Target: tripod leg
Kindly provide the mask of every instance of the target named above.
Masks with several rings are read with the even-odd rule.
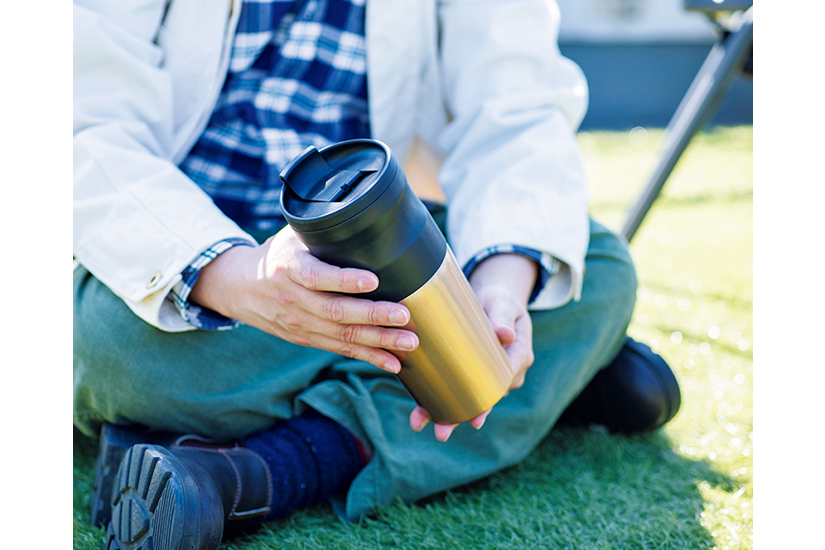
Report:
[[[730,33],[714,45],[672,118],[665,132],[665,139],[660,159],[645,188],[631,208],[621,232],[628,242],[633,238],[641,223],[688,144],[701,125],[707,120],[729,88],[734,76],[746,61],[753,41],[753,28],[752,7],[740,17],[738,28]]]

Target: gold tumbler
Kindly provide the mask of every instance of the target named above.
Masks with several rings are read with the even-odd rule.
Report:
[[[420,344],[415,351],[398,355],[402,365],[399,378],[419,405],[425,408],[434,422],[454,424],[470,420],[490,408],[504,396],[513,377],[512,366],[457,261],[427,209],[411,190],[402,169],[386,145],[378,141],[363,139],[334,144],[319,150],[309,147],[282,171],[281,209],[289,224],[316,257],[333,265],[366,269],[378,274],[379,286],[376,291],[360,296],[375,300],[388,300],[404,304],[412,312],[409,328],[419,336]]]

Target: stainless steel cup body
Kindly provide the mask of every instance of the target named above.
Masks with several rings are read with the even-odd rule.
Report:
[[[420,345],[415,351],[401,355],[402,369],[398,376],[416,401],[427,410],[433,420],[442,423],[458,423],[470,420],[490,408],[506,394],[513,376],[511,364],[488,319],[449,247],[442,264],[430,280],[412,294],[401,301],[411,312],[411,322],[409,326],[419,337]]]

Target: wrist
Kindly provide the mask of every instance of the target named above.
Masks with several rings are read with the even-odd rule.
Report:
[[[243,268],[254,248],[249,246],[236,246],[228,249],[217,256],[208,264],[202,268],[199,276],[189,295],[189,302],[207,308],[230,318],[237,318],[233,310],[238,301],[232,297],[242,287],[245,279]]]
[[[539,267],[535,261],[523,255],[511,253],[499,253],[487,257],[476,266],[469,278],[470,283],[476,292],[495,287],[505,288],[516,297],[525,304],[527,304],[538,277]]]

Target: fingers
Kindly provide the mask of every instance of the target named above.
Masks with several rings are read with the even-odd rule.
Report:
[[[526,371],[534,361],[534,356],[532,346],[532,324],[530,316],[522,305],[508,297],[494,294],[486,295],[485,311],[514,369],[514,376],[509,389],[519,389],[524,383]]]
[[[302,306],[319,317],[340,324],[354,324],[397,327],[405,327],[410,321],[410,312],[406,307],[400,304],[391,302],[379,302],[337,294],[314,292],[303,295]]]
[[[515,377],[511,383],[510,389],[517,389],[523,386],[525,379],[526,375],[526,371],[523,371]]]
[[[471,426],[477,430],[481,428],[484,424],[488,415],[489,415],[492,409],[488,409],[488,410],[484,412],[480,415],[471,420],[470,421]]]
[[[401,369],[398,359],[387,351],[409,352],[418,348],[419,338],[411,330],[401,330],[392,327],[406,327],[410,322],[410,312],[404,305],[390,302],[376,302],[333,292],[361,292],[374,290],[378,283],[377,277],[368,271],[356,269],[344,269],[329,265],[315,258],[296,244],[290,261],[285,261],[283,271],[292,287],[282,286],[273,293],[273,300],[279,304],[280,315],[271,316],[296,343],[319,348],[371,363],[389,372],[396,373]]]
[[[412,431],[419,432],[432,420],[426,410],[419,406],[418,406],[413,409],[410,415],[410,424]]]
[[[338,340],[345,344],[350,343],[376,348],[406,352],[414,351],[419,346],[419,340],[417,335],[411,331],[385,328],[366,325],[340,325],[334,324],[330,329]]]
[[[281,271],[294,283],[313,291],[352,293],[363,293],[377,290],[379,282],[377,276],[369,271],[355,268],[340,268],[322,261],[312,255],[307,247],[297,236],[291,228],[287,226],[267,241],[264,245],[267,249],[266,257],[259,270],[259,276],[272,277],[276,271]]]
[[[339,340],[322,335],[314,335],[312,338],[300,344],[326,350],[349,358],[356,359],[367,362],[381,369],[394,374],[398,374],[401,368],[401,364],[398,358],[387,350],[360,344],[342,342]]]
[[[429,413],[421,407],[417,405],[410,414],[410,425],[414,432],[421,432],[424,428],[431,420]],[[450,424],[436,423],[434,426],[434,434],[437,440],[445,443],[459,424]],[[478,430],[482,427],[487,417],[491,411],[491,408],[470,421],[471,426]]]
[[[302,265],[312,265],[311,269],[296,269],[289,272],[290,279],[304,289],[310,291],[300,293],[300,301],[303,308],[320,318],[344,325],[369,325],[389,327],[403,327],[410,323],[410,312],[405,306],[392,302],[367,300],[332,292],[365,292],[377,289],[378,280],[375,275],[367,271],[350,268],[342,269],[324,263],[307,254],[308,260],[302,260]]]
[[[387,302],[374,302],[342,296],[331,296],[320,293],[310,293],[303,302],[302,306],[307,312],[299,319],[294,319],[292,327],[287,328],[294,333],[301,331],[310,336],[304,344],[322,348],[349,357],[366,361],[392,373],[400,371],[400,363],[392,351],[404,353],[414,351],[419,345],[419,337],[413,331],[391,327],[406,325],[409,321],[409,312],[404,306]]]
[[[452,433],[459,424],[434,424],[434,434],[437,440],[442,442],[446,442],[448,440]]]
[[[515,324],[517,336],[513,342],[505,347],[505,351],[509,358],[515,370],[515,375],[510,385],[510,389],[520,388],[524,383],[526,372],[532,365],[535,358],[532,345],[532,323],[529,315],[525,315],[516,320]]]
[[[326,263],[311,255],[308,251],[296,254],[297,264],[287,273],[292,281],[308,289],[316,291],[350,293],[363,293],[377,290],[379,282],[377,276],[369,271],[355,268],[341,268]]]

